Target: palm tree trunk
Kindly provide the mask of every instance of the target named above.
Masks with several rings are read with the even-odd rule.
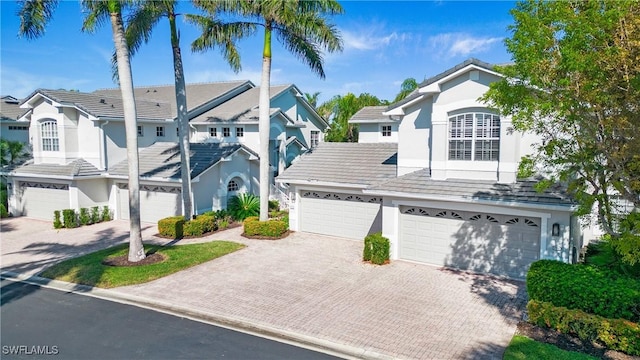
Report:
[[[128,261],[136,262],[145,258],[145,254],[142,240],[140,218],[139,175],[139,161],[137,131],[136,107],[134,95],[128,47],[124,35],[124,28],[119,3],[115,9],[110,12],[110,16],[116,53],[120,87],[122,96],[125,126],[126,141],[128,165],[128,174],[130,217],[130,235]]]
[[[190,220],[193,213],[191,197],[192,190],[191,186],[190,167],[189,121],[187,110],[186,86],[185,83],[183,66],[179,44],[179,37],[177,33],[175,19],[175,14],[171,12],[169,16],[171,35],[171,43],[173,51],[177,113],[179,141],[181,164],[182,197],[183,201],[184,216],[186,220]]]
[[[268,201],[270,184],[269,179],[269,156],[270,108],[270,82],[271,60],[271,31],[270,22],[265,23],[265,29],[262,70],[259,103],[259,132],[260,180],[260,221],[266,221],[268,218]]]

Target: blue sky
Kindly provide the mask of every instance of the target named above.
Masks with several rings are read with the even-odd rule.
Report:
[[[383,99],[392,100],[398,92],[401,82],[410,76],[419,81],[439,73],[471,57],[492,63],[506,63],[511,59],[504,46],[504,39],[509,36],[508,27],[513,21],[509,12],[515,2],[496,1],[343,1],[345,14],[332,18],[343,36],[344,52],[325,55],[326,79],[322,80],[274,41],[272,72],[272,84],[294,83],[305,93],[321,92],[320,103],[336,95],[367,92]],[[35,40],[17,37],[19,23],[16,1],[1,0],[0,5],[0,94],[22,98],[37,88],[72,89],[89,92],[100,88],[115,87],[110,74],[110,58],[113,47],[110,24],[106,23],[93,34],[81,33],[82,15],[78,1],[61,1],[44,36]],[[182,49],[186,79],[188,83],[248,79],[259,85],[261,66],[261,32],[238,43],[242,57],[242,71],[236,75],[223,60],[217,49],[195,54],[190,51],[190,44],[198,35],[195,28],[183,21],[179,21]],[[132,60],[134,86],[169,84],[173,83],[172,61],[167,21],[162,21],[156,29],[150,42],[143,46]],[[186,2],[180,5],[183,12],[193,11]]]

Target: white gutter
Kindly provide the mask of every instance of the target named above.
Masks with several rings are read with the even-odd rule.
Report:
[[[286,183],[298,185],[308,185],[325,186],[347,188],[360,189],[364,189],[371,185],[365,184],[349,184],[333,182],[322,181],[312,180],[292,180],[282,179],[276,178],[275,181],[281,183]]]

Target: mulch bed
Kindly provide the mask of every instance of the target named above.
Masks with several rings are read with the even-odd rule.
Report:
[[[240,235],[242,236],[249,239],[266,240],[277,240],[285,238],[289,236],[292,231],[288,230],[280,236],[278,237],[273,237],[257,235],[250,236],[243,233]]]
[[[638,360],[640,357],[628,355],[614,350],[609,350],[597,344],[586,342],[572,336],[558,332],[552,329],[542,328],[524,321],[518,323],[516,333],[522,335],[526,336],[537,341],[552,344],[564,350],[585,353],[589,355],[603,359],[620,360]]]
[[[137,262],[130,262],[128,259],[128,255],[126,255],[104,259],[102,262],[103,265],[112,266],[120,266],[124,267],[148,265],[163,262],[166,257],[156,252],[153,253],[149,254],[144,259]]]

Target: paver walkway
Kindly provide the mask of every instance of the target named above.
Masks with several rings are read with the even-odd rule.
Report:
[[[277,241],[247,239],[241,236],[241,228],[235,228],[197,241],[230,240],[247,244],[246,248],[215,260],[149,283],[113,289],[117,292],[155,299],[208,313],[271,327],[404,359],[500,359],[514,332],[526,300],[523,282],[499,280],[491,277],[451,271],[429,266],[400,261],[383,266],[366,265],[360,261],[362,246],[358,241],[299,232]],[[4,232],[7,224],[2,220],[2,269],[24,268],[34,272],[38,268],[18,264],[28,258],[27,252],[34,248],[27,241],[14,238],[15,231]],[[98,240],[107,233],[126,235],[127,222],[114,222],[112,227],[96,228],[96,235],[85,240],[94,246],[107,244]],[[52,263],[64,257],[56,253],[50,261],[44,253],[35,251],[33,255],[39,265]],[[144,239],[151,239],[155,229],[146,229]],[[68,240],[77,229],[70,231],[63,237],[68,244],[74,241]]]

